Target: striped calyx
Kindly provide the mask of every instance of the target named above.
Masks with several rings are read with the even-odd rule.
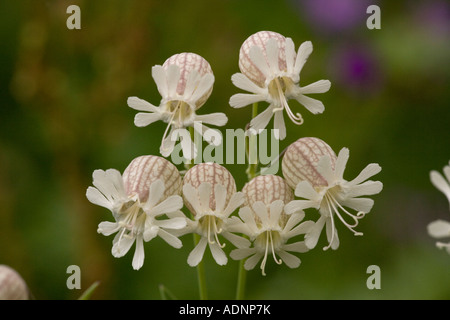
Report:
[[[180,70],[180,77],[178,81],[177,90],[176,90],[178,95],[183,96],[187,85],[187,80],[189,79],[189,75],[193,72],[197,72],[199,77],[199,78],[207,74],[213,74],[210,64],[204,58],[197,54],[188,52],[173,55],[166,60],[162,66],[166,70],[172,65],[178,66]],[[200,108],[206,101],[209,97],[212,91],[212,86],[200,99],[196,101],[196,109]]]
[[[282,35],[278,33],[270,31],[261,31],[252,35],[245,40],[240,49],[239,58],[239,67],[242,73],[260,87],[264,87],[266,81],[266,77],[262,71],[257,67],[250,57],[252,47],[256,46],[260,48],[266,60],[267,64],[269,64],[267,59],[266,42],[270,39],[274,39],[278,42],[279,52],[279,70],[287,70],[285,50],[286,38]]]
[[[328,186],[326,179],[321,175],[317,168],[320,159],[324,156],[330,156],[331,164],[333,171],[335,165],[336,155],[329,145],[320,139],[312,137],[299,138],[287,148],[282,161],[282,169],[283,175],[287,183],[294,189],[300,181],[309,181],[313,187],[319,187]]]
[[[27,286],[25,282],[18,272],[6,265],[0,265],[0,300],[29,300],[29,292]]]
[[[268,209],[274,201],[281,200],[285,204],[286,204],[294,199],[293,191],[287,183],[282,177],[275,175],[261,175],[254,178],[247,183],[242,190],[245,196],[245,201],[243,206],[249,206],[253,212],[253,206],[255,202],[260,201],[264,203]],[[285,214],[281,213],[282,221],[287,220]],[[254,212],[256,220],[260,223],[258,215]]]
[[[227,192],[225,203],[225,208],[233,195],[236,191],[236,184],[234,179],[230,172],[224,167],[216,163],[201,163],[196,165],[187,171],[184,177],[183,182],[184,185],[188,184],[197,189],[203,182],[207,182],[211,184],[211,193],[209,206],[211,210],[215,210],[216,208],[214,186],[219,184],[226,188]],[[197,214],[190,204],[186,199],[185,204],[192,214]]]
[[[151,155],[146,155],[144,156],[140,156],[131,161],[131,162],[125,170],[123,174],[123,179],[126,193],[130,196],[137,195],[142,203],[148,200],[150,185],[154,182],[159,179],[163,181],[165,188],[163,198],[159,200],[162,201],[172,195],[178,195],[181,193],[182,181],[179,171],[172,163],[162,157]]]

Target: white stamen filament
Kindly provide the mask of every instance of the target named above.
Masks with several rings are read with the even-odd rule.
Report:
[[[173,121],[178,109],[181,107],[181,101],[178,101],[178,102],[168,122],[167,122],[168,124],[163,135],[161,145],[161,146],[165,145],[163,143],[167,136],[169,129],[173,124]]]
[[[266,242],[265,247],[265,251],[263,259],[260,267],[262,271],[262,275],[264,276],[266,275],[265,270],[265,265],[267,261],[267,259],[269,248],[269,241],[270,243],[271,250],[275,263],[279,264],[283,263],[281,259],[278,260],[275,254],[274,243],[273,237],[272,234],[272,230],[266,230],[265,233]]]
[[[141,210],[139,205],[137,201],[128,208],[121,214],[125,214],[125,219],[118,222],[119,226],[122,230],[120,231],[120,235],[117,243],[118,245],[119,250],[120,248],[120,241],[124,238],[133,238],[133,233],[137,233],[136,223],[138,219],[143,215],[139,213],[141,212]],[[126,231],[130,231],[128,232],[126,234]],[[119,252],[120,254],[120,249]]]
[[[216,217],[212,215],[207,215],[205,218],[207,226],[207,238],[209,243],[212,244],[217,243],[221,248],[225,248],[225,244],[221,244],[218,238],[218,234],[222,233],[222,228],[218,228],[216,220]],[[211,230],[213,230],[214,234],[213,239],[211,239]]]
[[[300,113],[296,113],[295,116],[288,104],[284,93],[278,77],[274,79],[278,96],[278,100],[280,101],[281,105],[281,106],[272,110],[274,113],[277,112],[281,111],[285,108],[286,112],[291,120],[293,122],[298,125],[300,125],[303,123],[303,119]]]
[[[330,215],[331,222],[332,226],[332,231],[331,240],[329,241],[329,245],[324,248],[325,251],[330,248],[335,236],[335,228],[333,214],[335,214],[339,219],[347,228],[353,232],[355,236],[361,236],[364,234],[353,229],[359,225],[359,219],[363,218],[367,214],[361,211],[354,215],[352,214],[345,209],[336,199],[331,193],[327,192],[324,197],[326,201]],[[340,213],[339,208],[352,219],[355,223],[351,224],[344,220],[344,219]]]

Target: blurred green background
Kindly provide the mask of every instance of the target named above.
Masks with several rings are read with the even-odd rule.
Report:
[[[113,219],[108,210],[91,204],[85,197],[86,188],[92,184],[92,172],[96,169],[115,168],[122,172],[132,159],[143,154],[158,155],[160,140],[165,127],[161,121],[145,128],[136,128],[133,123],[135,112],[126,103],[128,96],[137,96],[156,104],[161,100],[151,75],[151,66],[162,63],[172,54],[188,51],[200,54],[211,64],[216,79],[212,96],[198,113],[225,112],[229,118],[226,128],[244,128],[251,115],[251,108],[233,109],[228,105],[229,96],[241,91],[231,84],[231,75],[238,71],[239,46],[250,34],[263,30],[275,31],[293,39],[297,47],[305,40],[313,41],[314,50],[302,72],[301,86],[326,78],[332,82],[331,91],[316,97],[325,103],[325,113],[314,116],[293,101],[294,110],[302,112],[305,122],[300,128],[288,122],[288,138],[281,142],[281,150],[302,136],[315,136],[324,140],[337,152],[343,147],[350,148],[350,158],[344,178],[353,179],[369,162],[379,163],[383,169],[376,178],[384,183],[384,190],[375,197],[374,209],[357,227],[365,236],[357,237],[340,225],[341,247],[336,251],[322,251],[323,238],[316,249],[301,255],[302,265],[293,270],[270,261],[266,267],[267,276],[263,277],[258,268],[248,273],[247,299],[450,299],[450,255],[435,247],[435,240],[427,236],[426,225],[437,218],[450,220],[449,204],[441,193],[430,184],[429,171],[442,169],[450,160],[450,89],[450,16],[449,1],[363,1],[359,0],[269,1],[260,0],[158,1],[39,1],[0,1],[0,88],[0,263],[9,265],[21,273],[36,299],[75,299],[94,281],[101,282],[92,299],[160,299],[158,287],[162,283],[180,299],[198,299],[196,269],[187,266],[186,259],[193,246],[191,235],[183,237],[183,249],[174,249],[158,238],[146,244],[145,264],[138,272],[131,268],[133,249],[122,259],[113,258],[110,252],[113,237],[105,237],[96,233],[98,223]],[[230,299],[234,297],[238,263],[230,259],[226,267],[216,266],[208,250],[204,258],[210,299]],[[66,9],[71,3],[81,7],[81,30],[68,30]],[[69,290],[66,286],[68,265],[80,265],[82,290]],[[376,264],[381,268],[381,290],[370,290],[366,287],[367,267]],[[376,3],[381,9],[381,30],[368,30],[366,7]],[[245,165],[224,165],[233,173],[239,190],[246,182]]]

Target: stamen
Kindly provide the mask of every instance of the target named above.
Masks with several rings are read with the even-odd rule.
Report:
[[[363,218],[366,214],[362,212],[358,212],[356,216],[350,213],[344,208],[340,204],[331,194],[327,194],[329,201],[330,201],[335,213],[345,226],[350,230],[357,236],[363,235],[363,233],[355,231],[353,228],[355,228],[359,223],[359,219]],[[353,219],[354,223],[353,225],[352,225],[345,221],[341,215],[340,215],[339,211],[336,207],[335,205],[336,203],[341,210]]]
[[[269,243],[268,231],[266,231],[266,241],[265,252],[264,257],[261,263],[261,265],[260,267],[262,271],[262,275],[264,276],[266,275],[265,270],[265,266],[267,259],[268,249]]]
[[[167,123],[169,123],[168,124],[163,135],[161,142],[161,146],[163,146],[163,141],[166,139],[169,129],[173,124],[173,120],[177,112],[178,108],[180,108],[181,104],[181,101],[178,101],[178,103],[172,113],[171,117]]]
[[[275,81],[277,89],[278,97],[281,103],[281,107],[273,109],[274,113],[281,110],[285,109],[291,121],[298,125],[300,125],[303,123],[303,119],[300,113],[296,113],[295,116],[288,104],[280,82],[279,78],[275,78]]]
[[[281,259],[277,260],[277,258],[275,254],[274,246],[274,242],[271,230],[269,234],[270,236],[271,245],[272,253],[273,257],[275,262],[280,265],[281,263],[282,265],[282,261]]]
[[[335,227],[334,220],[330,205],[330,201],[328,197],[328,194],[326,194],[325,196],[326,202],[327,200],[328,209],[330,213],[331,224],[332,232],[331,239],[329,242],[328,246],[324,247],[323,249],[324,251],[328,250],[331,246],[334,240],[335,232]]]
[[[222,228],[220,228],[220,230],[217,228],[216,219],[217,218],[213,217],[214,221],[213,219],[215,233],[215,237],[216,241],[221,248],[224,248],[225,247],[225,243],[223,244],[221,244],[218,238],[218,234],[222,232]]]

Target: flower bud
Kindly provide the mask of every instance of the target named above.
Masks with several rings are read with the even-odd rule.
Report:
[[[194,188],[198,188],[203,182],[207,182],[211,184],[210,206],[211,211],[216,209],[214,186],[217,184],[220,184],[226,188],[227,192],[225,203],[225,207],[233,195],[236,191],[236,184],[234,179],[230,172],[224,167],[216,163],[203,163],[196,165],[187,171],[184,177],[183,184],[191,184]],[[194,215],[196,214],[191,205],[188,201],[184,201],[186,206]]]
[[[267,61],[266,42],[270,39],[274,39],[278,42],[279,52],[279,70],[286,70],[286,65],[285,48],[286,38],[282,35],[278,33],[270,31],[261,31],[252,35],[245,40],[240,49],[239,58],[239,67],[242,73],[260,87],[264,87],[266,77],[262,71],[257,67],[250,57],[250,51],[253,46],[257,46],[261,48],[264,56]]]
[[[287,183],[294,189],[295,189],[298,183],[305,180],[310,182],[313,187],[317,187],[328,186],[326,179],[318,172],[317,167],[319,160],[324,156],[329,156],[331,161],[331,167],[334,169],[336,159],[336,155],[329,145],[317,138],[311,137],[299,138],[287,148],[282,161],[282,171]]]
[[[202,57],[194,53],[180,53],[172,56],[165,61],[162,67],[166,70],[172,65],[177,65],[180,69],[180,76],[177,87],[177,94],[183,97],[185,91],[190,72],[194,71],[198,72],[200,77],[208,73],[213,74],[210,64]],[[200,99],[196,101],[196,109],[200,108],[206,101],[209,97],[212,91],[212,86],[209,91],[204,94]]]
[[[151,155],[147,155],[145,156],[140,156],[131,161],[131,162],[125,170],[123,174],[123,179],[126,193],[129,195],[138,195],[140,201],[143,202],[147,201],[149,194],[149,186],[155,181],[159,179],[163,181],[165,186],[163,197],[160,201],[162,201],[172,195],[179,195],[181,192],[182,184],[182,180],[178,170],[172,163],[162,157]]]
[[[0,265],[0,300],[29,300],[29,292],[26,284],[22,277],[15,270],[8,266],[4,265]]]

